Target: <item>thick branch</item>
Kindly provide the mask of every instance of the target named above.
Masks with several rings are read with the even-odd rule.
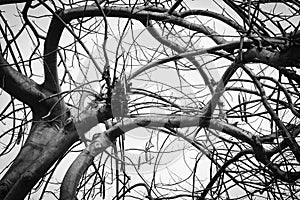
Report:
[[[74,161],[68,170],[63,180],[63,181],[60,192],[60,200],[73,200],[77,199],[75,197],[77,186],[82,176],[86,171],[91,164],[92,164],[94,157],[89,151],[83,150],[79,155]]]
[[[57,134],[57,128],[54,126],[49,126],[49,124],[44,122],[34,122],[30,131],[29,136],[17,157],[13,160],[15,161],[1,180],[0,185],[0,199],[3,199],[5,196],[11,189],[14,185],[20,178],[20,177],[32,164],[40,155],[43,150],[53,135]],[[16,193],[19,195],[19,191]]]
[[[88,146],[86,150],[82,151],[78,157],[77,157],[68,170],[63,180],[60,193],[60,200],[71,200],[76,199],[75,197],[76,189],[81,177],[92,163],[92,162],[96,155],[103,152],[107,147],[111,145],[111,143],[109,139],[104,133],[98,135],[98,137],[94,139],[92,143]]]
[[[12,4],[19,3],[23,3],[33,1],[31,0],[0,0],[0,5]]]
[[[300,46],[295,45],[289,48],[284,51],[278,51],[274,52],[269,50],[265,48],[254,47],[248,50],[246,55],[245,57],[245,61],[249,62],[251,61],[255,62],[259,62],[272,66],[276,68],[281,67],[291,67],[293,66],[300,67],[300,55],[299,57]]]
[[[44,46],[44,75],[45,79],[43,84],[44,88],[55,93],[59,92],[60,88],[58,80],[57,67],[57,55],[58,45],[60,38],[65,26],[66,25],[55,16],[53,16],[49,28],[46,38]]]
[[[158,127],[175,128],[188,127],[195,126],[206,127],[221,131],[233,137],[243,141],[247,143],[252,144],[252,134],[246,131],[229,124],[223,122],[223,121],[212,119],[204,119],[200,117],[177,116],[165,117],[157,116],[159,117],[151,117],[131,118],[123,120],[106,131],[102,133],[97,134],[94,138],[90,145],[78,156],[69,169],[67,173],[64,178],[61,188],[61,200],[70,200],[75,198],[75,194],[77,186],[81,177],[86,170],[92,162],[93,158],[97,155],[101,153],[115,141],[117,137],[121,136],[126,132],[134,129],[140,127]]]
[[[36,183],[56,161],[61,156],[73,145],[76,140],[78,140],[79,131],[87,131],[99,123],[111,118],[112,115],[109,107],[105,106],[89,111],[85,111],[80,118],[75,117],[75,120],[70,121],[66,120],[63,127],[59,130],[50,123],[42,122],[32,129],[30,135],[30,140],[26,140],[26,148],[22,149],[21,153],[15,161],[16,162],[9,172],[6,175],[1,182],[0,188],[2,193],[6,193],[9,191],[5,198],[7,200],[12,199],[10,200],[24,199],[27,194]],[[93,118],[96,118],[96,123],[92,119],[92,123],[84,124]]]
[[[57,65],[56,67],[57,57],[57,52],[58,45],[62,32],[67,24],[72,20],[77,18],[86,17],[101,16],[112,17],[129,18],[135,19],[141,21],[149,20],[164,21],[168,21],[169,23],[184,27],[197,32],[202,33],[211,38],[218,44],[222,44],[226,42],[223,38],[218,36],[218,34],[208,27],[188,22],[180,17],[171,16],[166,13],[162,13],[160,9],[155,13],[152,8],[151,11],[146,11],[144,7],[138,7],[134,9],[126,7],[103,7],[100,11],[97,6],[83,6],[63,11],[59,13],[59,18],[56,16],[53,17],[50,25],[49,30],[45,44],[45,59],[44,63],[45,77],[45,88],[57,92],[58,90]]]
[[[177,0],[173,5],[168,11],[168,14],[172,14],[175,10],[182,2],[184,0]]]
[[[25,76],[16,70],[11,67],[8,63],[3,57],[1,53],[0,55],[0,88],[1,88],[9,94],[21,101],[32,107],[41,99],[45,97],[44,93],[40,89],[39,85],[29,78]]]
[[[21,175],[20,173],[20,177],[18,180],[13,186],[7,195],[6,194],[5,200],[20,200],[25,198],[28,193],[37,182],[48,170],[71,146],[77,140],[79,139],[73,124],[67,128],[63,129],[57,132],[45,146],[42,146],[42,150],[37,159],[33,160],[33,161]]]

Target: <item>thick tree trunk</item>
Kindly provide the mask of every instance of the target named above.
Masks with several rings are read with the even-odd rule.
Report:
[[[42,119],[44,115],[40,112],[37,114],[34,113],[33,123],[27,139],[24,145],[21,149],[14,162],[0,182],[0,199],[24,199],[25,197],[31,189],[37,182],[56,161],[60,157],[61,157],[78,138],[77,132],[73,123],[69,124],[65,126],[64,123],[67,117],[66,111],[66,109],[63,103],[57,105],[57,107],[48,119]]]

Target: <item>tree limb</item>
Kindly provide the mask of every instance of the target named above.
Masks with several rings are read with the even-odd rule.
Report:
[[[46,96],[42,91],[41,87],[36,83],[32,80],[26,76],[25,76],[16,70],[6,61],[1,53],[0,54],[0,88],[1,88],[8,93],[19,100],[25,103],[31,107],[35,107],[38,101]]]
[[[153,117],[130,118],[122,120],[118,123],[107,130],[98,134],[93,137],[93,141],[87,146],[86,150],[82,152],[75,160],[69,169],[67,173],[64,178],[61,188],[61,200],[70,200],[75,198],[76,189],[80,179],[83,174],[91,164],[94,157],[103,152],[108,147],[113,144],[116,139],[120,136],[129,131],[139,127],[167,127],[178,128],[196,126],[211,128],[228,134],[229,135],[242,141],[252,145],[252,134],[244,130],[219,120],[213,119],[203,119],[200,117],[178,116],[164,117],[159,116]]]
[[[0,5],[12,4],[19,3],[24,3],[34,1],[32,0],[0,0]]]

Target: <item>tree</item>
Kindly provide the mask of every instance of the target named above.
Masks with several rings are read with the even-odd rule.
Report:
[[[6,163],[2,168],[0,186],[0,199],[11,200],[28,198],[63,199],[91,199],[112,196],[116,199],[126,198],[149,199],[295,199],[299,198],[300,159],[299,134],[300,129],[299,86],[300,49],[299,16],[300,3],[296,1],[266,0],[233,1],[153,0],[122,0],[56,1],[1,0],[1,52],[0,57],[1,117],[1,163]]]

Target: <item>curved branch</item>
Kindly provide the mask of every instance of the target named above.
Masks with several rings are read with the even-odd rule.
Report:
[[[236,22],[229,18],[221,14],[217,13],[207,10],[189,10],[179,13],[180,18],[181,17],[184,18],[191,15],[197,15],[206,16],[217,19],[221,21],[235,29],[239,32],[245,32],[246,30],[240,25]]]
[[[94,156],[90,154],[90,152],[86,150],[83,150],[77,157],[73,162],[69,169],[68,170],[63,180],[60,191],[60,200],[76,200],[75,195],[78,183],[79,183],[80,179],[85,172],[92,163],[94,158]]]
[[[261,96],[262,102],[264,106],[275,123],[280,130],[282,130],[282,133],[284,137],[286,137],[288,145],[296,158],[296,159],[300,164],[300,147],[296,140],[295,139],[290,133],[276,113],[274,111],[271,106],[268,102],[267,99],[266,94],[261,84],[251,70],[244,66],[243,69],[249,76],[253,81],[254,84],[259,91]]]
[[[147,24],[146,22],[144,25],[147,26],[147,29],[150,34],[157,40],[164,45],[165,45],[178,53],[182,53],[186,51],[185,50],[184,48],[161,36],[158,32],[153,26],[149,20]],[[187,57],[188,60],[197,68],[205,83],[209,88],[212,94],[214,92],[213,87],[207,75],[200,64],[199,63],[194,57]],[[146,25],[148,24],[148,26]]]
[[[59,17],[53,17],[50,26],[49,31],[45,45],[45,80],[45,84],[49,84],[48,89],[57,87],[57,82],[56,61],[57,57],[56,53],[58,45],[62,32],[66,26],[65,25],[74,19],[84,17],[100,16],[113,17],[125,18],[134,19],[144,22],[148,20],[165,21],[169,23],[184,27],[197,32],[202,33],[211,38],[218,44],[222,44],[227,47],[217,49],[212,48],[205,51],[209,51],[224,50],[231,51],[238,48],[237,42],[230,43],[228,44],[223,38],[218,36],[215,32],[208,27],[188,22],[180,17],[175,16],[171,16],[164,12],[160,9],[156,9],[152,8],[147,10],[147,8],[143,7],[137,7],[133,9],[126,7],[103,7],[100,11],[97,6],[91,6],[83,6],[66,10],[59,13]],[[267,43],[275,39],[269,38],[265,38],[263,42]],[[277,39],[278,44],[286,42],[278,39]],[[197,51],[196,53],[204,53],[203,51],[201,52]],[[193,55],[185,55],[188,56],[195,56]],[[245,41],[244,45],[248,43]],[[150,65],[145,65],[151,67]],[[144,66],[143,68],[148,68]],[[144,69],[141,69],[142,72]],[[233,46],[229,45],[232,44]]]
[[[60,90],[57,71],[57,54],[58,44],[65,26],[64,25],[61,21],[54,16],[53,17],[51,21],[44,45],[44,80],[43,87],[48,90],[53,92],[54,93],[58,93]]]
[[[253,16],[250,16],[254,19],[251,21],[249,20],[249,16],[245,13],[243,9],[242,9],[233,2],[234,1],[228,0],[224,0],[225,3],[235,11],[248,26],[252,26],[251,25],[252,22],[260,32],[265,36],[269,36],[268,32],[266,30],[266,26],[264,29],[262,25],[258,25],[256,21],[260,21],[257,17]]]
[[[162,13],[160,9],[156,12],[152,11],[148,11],[143,7],[138,7],[133,9],[125,7],[103,7],[100,11],[98,6],[83,6],[62,11],[58,13],[53,13],[53,17],[51,21],[48,33],[46,38],[44,50],[45,59],[44,60],[44,64],[45,78],[44,87],[49,90],[55,92],[59,92],[59,88],[57,72],[57,50],[60,38],[63,31],[67,24],[72,20],[77,18],[97,16],[116,17],[134,19],[141,21],[149,20],[164,21],[196,31],[202,33],[211,38],[218,44],[222,44],[226,42],[223,38],[218,36],[213,30],[208,27],[196,24],[191,23],[179,17],[169,15],[166,13]],[[98,63],[94,63],[96,67]]]
[[[145,71],[151,69],[151,68],[156,66],[162,64],[172,61],[177,60],[184,58],[188,58],[190,57],[197,56],[208,53],[213,53],[217,51],[224,50],[230,50],[238,48],[240,45],[240,41],[235,41],[233,42],[227,43],[204,49],[194,50],[181,53],[177,55],[166,57],[166,58],[155,61],[152,62],[145,65],[134,72],[128,78],[128,79],[132,79],[134,78]],[[243,47],[245,48],[250,47],[251,44],[253,44],[253,41],[251,40],[247,40],[243,42],[244,46]]]
[[[148,117],[134,118],[124,119],[104,132],[95,135],[92,142],[87,146],[86,150],[81,153],[72,164],[64,178],[61,188],[61,200],[74,199],[76,191],[77,185],[81,177],[90,165],[92,162],[93,158],[99,154],[104,152],[107,147],[111,146],[118,137],[122,135],[126,132],[134,129],[140,127],[160,127],[175,128],[197,126],[210,128],[221,131],[227,134],[251,145],[252,147],[252,134],[244,130],[219,120],[211,119],[204,119],[200,117],[176,116],[166,117],[157,116],[159,117]]]
[[[207,185],[201,194],[200,198],[197,198],[203,200],[205,199],[205,197],[212,188],[214,184],[218,179],[221,175],[221,174],[225,172],[226,168],[233,163],[237,161],[243,156],[248,154],[252,154],[254,153],[252,149],[248,149],[244,150],[235,155],[233,158],[225,162],[213,177]]]

